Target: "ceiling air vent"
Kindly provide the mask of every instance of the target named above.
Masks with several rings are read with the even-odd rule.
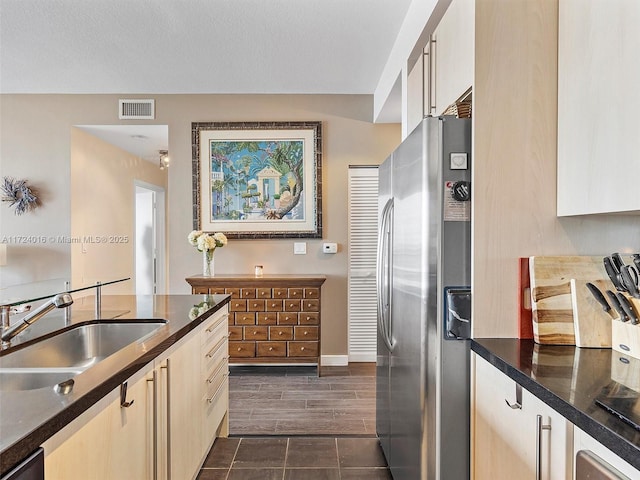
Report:
[[[152,99],[119,99],[119,119],[139,119],[152,120],[155,116],[155,101]]]

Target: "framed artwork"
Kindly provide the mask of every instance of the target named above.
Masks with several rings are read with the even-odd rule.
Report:
[[[321,207],[322,203],[321,186],[321,122],[201,122],[192,124],[194,229],[209,232],[223,232],[230,238],[322,238]]]

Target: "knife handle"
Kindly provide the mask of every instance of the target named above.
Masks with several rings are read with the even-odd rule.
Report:
[[[604,296],[598,287],[592,283],[588,282],[587,281],[586,285],[588,289],[596,300],[603,308],[604,312],[608,312],[612,309]]]
[[[622,322],[627,322],[629,319],[621,304],[616,295],[613,291],[607,290],[606,292],[611,302],[611,304],[618,314]]]
[[[620,303],[627,316],[631,321],[633,325],[640,323],[640,321],[630,301],[621,293],[617,293],[617,296]]]

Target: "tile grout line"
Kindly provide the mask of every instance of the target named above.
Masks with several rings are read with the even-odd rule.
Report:
[[[239,450],[240,445],[242,441],[242,439],[241,437],[236,448],[228,470],[226,475],[225,480],[229,480],[228,479],[230,475],[230,472],[236,457]]]
[[[286,446],[285,453],[283,468],[282,480],[285,480],[286,470],[286,468],[288,456],[290,441],[289,437],[287,437],[287,442]]]
[[[340,464],[340,460],[338,448],[338,439],[336,436],[334,440],[335,442],[336,451],[338,470],[338,474],[339,480],[341,480],[342,476],[341,468]]]

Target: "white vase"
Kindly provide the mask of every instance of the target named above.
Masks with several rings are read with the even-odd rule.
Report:
[[[203,251],[203,276],[211,277],[214,276],[214,251]]]

